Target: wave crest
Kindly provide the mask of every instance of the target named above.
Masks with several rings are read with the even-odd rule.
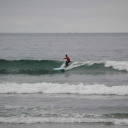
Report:
[[[113,125],[118,125],[127,126],[128,124],[128,119],[117,119],[109,118],[111,119],[103,118],[78,118],[80,117],[76,118],[72,117],[68,118],[64,118],[60,117],[61,118],[52,117],[48,118],[50,117],[28,117],[30,116],[26,117],[23,116],[19,117],[8,117],[4,118],[0,117],[0,122],[3,123],[9,123],[22,124],[20,123],[25,124],[26,124],[30,123],[28,124],[39,123],[98,123],[111,125],[115,124]]]
[[[63,65],[64,65],[64,63],[63,61],[49,60],[4,60],[0,59],[0,74],[4,74],[8,75],[9,74],[19,74],[36,75],[54,74],[58,73],[57,71],[53,71],[53,68],[59,67]],[[108,61],[95,61],[73,62],[70,65],[67,69],[68,70],[75,74],[88,74],[97,75],[109,73],[110,74],[117,73],[127,73],[128,71],[128,61],[112,61],[106,60]]]
[[[25,94],[34,93],[45,93],[64,94],[72,94],[89,95],[128,95],[128,85],[126,86],[108,86],[103,84],[86,85],[82,83],[75,84],[63,83],[65,84],[52,83],[48,83],[45,82],[41,83],[37,83],[33,84],[29,83],[21,83],[23,84],[15,83],[1,83],[0,86],[0,92],[1,94],[6,93],[4,94],[17,93]]]

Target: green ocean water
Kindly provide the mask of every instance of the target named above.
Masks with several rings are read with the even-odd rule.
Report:
[[[65,125],[72,124],[73,126],[78,123],[80,128],[89,124],[93,125],[95,124],[110,127],[124,127],[128,125],[128,46],[128,33],[122,33],[73,33],[69,34],[63,33],[45,34],[41,33],[35,34],[16,33],[8,34],[10,33],[2,34],[1,32],[0,37],[0,122],[7,127],[9,123],[13,127],[14,125],[22,127],[21,125],[31,124],[39,126],[46,123],[59,124]],[[67,53],[70,57],[72,62],[70,63],[65,72],[55,71],[53,69],[64,65],[65,61],[63,59]]]

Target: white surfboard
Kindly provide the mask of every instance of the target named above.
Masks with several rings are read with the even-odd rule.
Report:
[[[60,67],[58,68],[53,68],[53,70],[58,71],[65,71],[67,69],[64,67]]]

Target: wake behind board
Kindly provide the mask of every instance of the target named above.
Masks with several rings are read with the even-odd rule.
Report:
[[[53,68],[53,70],[58,71],[65,71],[67,69],[64,67],[60,67],[58,68]]]

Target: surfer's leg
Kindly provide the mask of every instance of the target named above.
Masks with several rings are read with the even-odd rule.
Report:
[[[68,65],[68,61],[66,61],[65,66],[66,68]]]

